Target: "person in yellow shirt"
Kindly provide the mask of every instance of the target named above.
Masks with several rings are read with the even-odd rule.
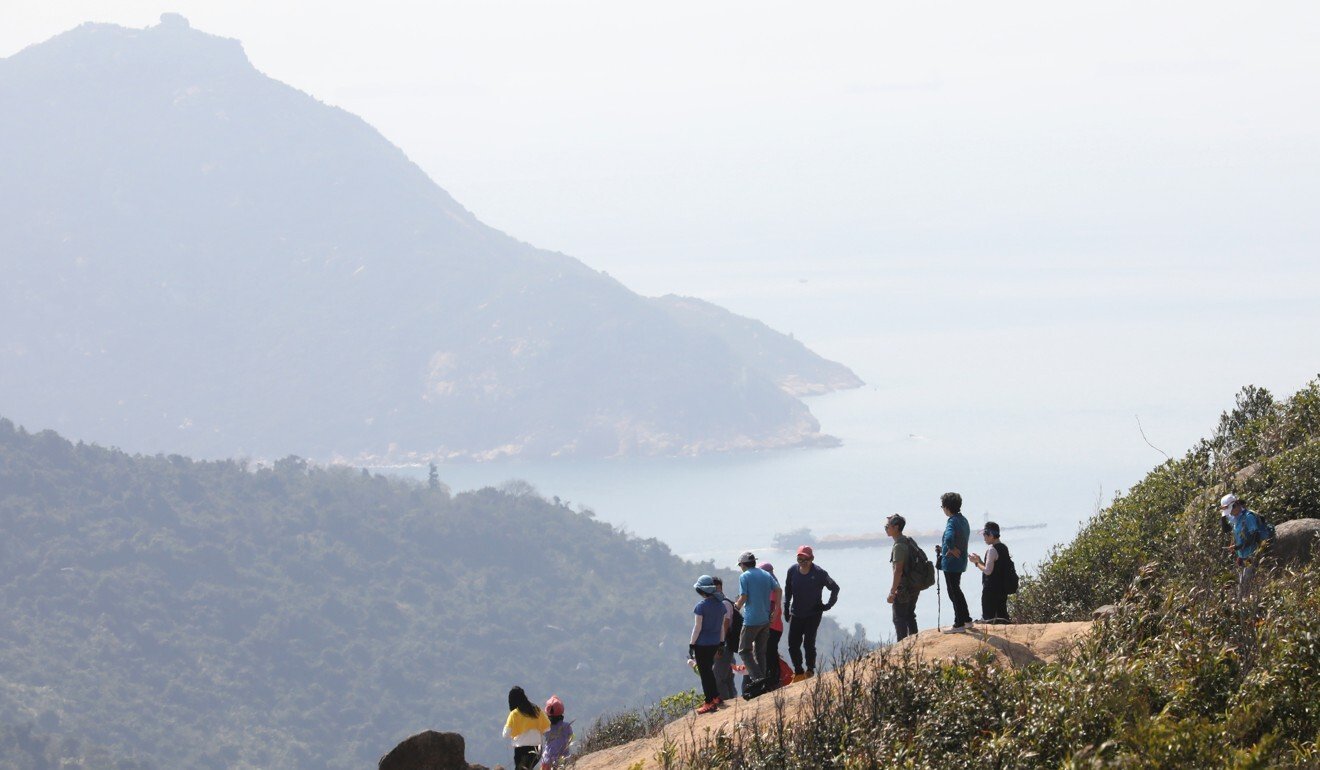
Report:
[[[503,736],[511,740],[514,747],[514,770],[533,770],[539,758],[542,736],[551,726],[547,715],[530,701],[522,688],[516,685],[509,691],[508,702],[510,711],[503,730]]]

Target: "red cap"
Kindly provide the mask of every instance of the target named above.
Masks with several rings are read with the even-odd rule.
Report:
[[[545,705],[545,711],[548,716],[562,716],[564,712],[564,704],[556,695],[552,695],[547,701]]]
[[[812,547],[807,545],[802,545],[797,551],[797,557],[805,556],[814,560],[814,555]]]

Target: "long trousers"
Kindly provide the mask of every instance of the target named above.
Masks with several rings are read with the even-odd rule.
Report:
[[[823,615],[818,612],[810,615],[791,614],[788,642],[790,659],[795,673],[803,673],[803,647],[805,647],[805,657],[807,670],[815,671],[817,659],[816,639],[819,626]]]
[[[767,690],[776,689],[780,684],[780,663],[779,644],[783,634],[783,629],[777,631],[772,629],[769,633],[768,640],[766,674]]]
[[[893,604],[893,620],[896,632],[896,641],[900,641],[910,635],[916,634],[918,630],[915,614],[916,597],[912,597],[908,602],[896,598]]]
[[[697,667],[701,682],[705,701],[709,703],[714,700],[720,695],[713,669],[716,653],[720,649],[719,645],[695,645]]]
[[[987,620],[1008,620],[1008,612],[1007,607],[1008,595],[1001,590],[998,590],[987,585],[983,585],[981,601],[982,619]]]
[[[972,621],[967,601],[960,585],[963,572],[944,572],[947,589],[954,611],[953,625],[958,626],[965,625]]]
[[[747,680],[752,681],[761,680],[765,675],[766,659],[769,631],[769,623],[757,626],[743,626],[739,647],[739,654],[747,670]]]

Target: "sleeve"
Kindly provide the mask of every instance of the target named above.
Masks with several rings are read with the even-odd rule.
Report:
[[[504,738],[512,738],[514,735],[512,731],[515,712],[511,710],[507,718],[502,734]]]
[[[825,606],[826,611],[836,604],[840,588],[836,581],[826,572],[824,575],[824,583],[830,594],[828,601]]]
[[[539,732],[543,734],[549,730],[551,726],[549,719],[545,712],[542,710],[538,709],[538,717],[537,728]]]
[[[796,565],[789,568],[783,584],[783,612],[791,613],[793,589],[793,572],[796,568]]]
[[[986,575],[992,575],[998,557],[998,549],[992,546],[987,551],[983,560],[984,564],[982,572]]]

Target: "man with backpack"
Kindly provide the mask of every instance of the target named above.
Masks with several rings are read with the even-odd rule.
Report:
[[[893,579],[887,600],[893,607],[893,620],[896,632],[896,642],[918,632],[915,614],[915,607],[920,591],[934,583],[934,566],[915,542],[902,533],[906,523],[901,515],[896,514],[888,517],[885,524],[885,531],[894,541],[891,557]]]
[[[1230,526],[1234,543],[1227,548],[1234,551],[1239,572],[1239,582],[1238,593],[1241,598],[1250,593],[1255,571],[1255,564],[1261,544],[1273,538],[1274,532],[1273,528],[1254,512],[1250,511],[1242,501],[1230,492],[1222,497],[1220,503],[1221,513]]]
[[[969,554],[970,561],[982,572],[982,619],[976,622],[992,624],[1009,623],[1007,604],[1008,596],[1018,590],[1018,576],[1007,546],[1000,541],[1000,526],[995,522],[987,521],[981,533],[989,547],[984,558],[974,553]]]

